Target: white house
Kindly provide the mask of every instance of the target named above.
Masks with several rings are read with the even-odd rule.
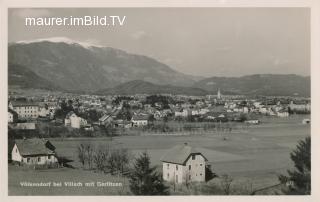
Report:
[[[12,113],[8,111],[8,123],[12,123],[13,121],[13,114]]]
[[[87,125],[87,121],[86,120],[82,118],[77,116],[72,110],[71,112],[70,112],[66,115],[65,122],[65,126],[69,126],[73,128],[78,128],[83,127]]]
[[[278,111],[277,112],[277,116],[280,117],[289,117],[289,113],[288,110],[282,109]]]
[[[33,139],[24,139],[16,140],[11,153],[11,157],[13,162],[18,162],[19,164],[34,165],[41,165],[58,163],[58,160],[55,153],[55,148],[48,140],[36,138],[31,138]]]
[[[175,117],[187,117],[191,115],[192,115],[192,111],[189,109],[185,109],[181,110],[175,111]]]
[[[39,115],[39,108],[38,104],[34,102],[20,101],[11,101],[9,104],[9,108],[13,110],[18,114],[18,118],[21,119],[33,118],[37,118]]]
[[[132,125],[137,127],[142,126],[144,126],[148,125],[148,115],[133,115],[132,120],[131,118],[132,124]]]
[[[258,124],[261,122],[257,119],[249,119],[251,120],[246,120],[245,123],[250,124]]]
[[[9,109],[8,112],[8,123],[13,123],[14,121],[14,112],[13,111]]]
[[[174,182],[178,184],[192,182],[204,182],[206,178],[205,177],[205,172],[207,159],[204,155],[197,151],[186,143],[175,146],[166,153],[161,159],[163,166],[163,178],[165,181]]]

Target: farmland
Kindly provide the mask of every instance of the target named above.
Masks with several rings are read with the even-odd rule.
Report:
[[[206,156],[215,173],[219,174],[227,174],[238,180],[250,180],[253,184],[255,188],[259,188],[272,185],[278,183],[277,176],[293,166],[289,157],[290,152],[294,149],[298,141],[310,135],[310,125],[301,124],[301,120],[307,116],[297,115],[286,118],[264,118],[261,125],[256,125],[248,126],[246,130],[233,132],[205,134],[175,135],[154,135],[124,136],[109,138],[71,138],[63,139],[57,138],[50,140],[56,146],[58,155],[64,156],[74,161],[70,163],[75,169],[68,168],[56,169],[42,171],[34,170],[26,171],[11,165],[9,167],[9,195],[66,195],[111,195],[124,193],[128,194],[128,189],[126,185],[120,189],[116,188],[59,188],[48,189],[28,188],[20,187],[19,182],[24,181],[38,182],[39,181],[95,181],[100,180],[117,182],[121,180],[126,184],[126,179],[97,173],[80,169],[80,164],[77,157],[77,146],[83,142],[90,142],[94,145],[105,144],[110,144],[116,147],[120,147],[127,148],[133,155],[137,155],[143,151],[147,151],[151,158],[151,163],[159,168],[161,164],[160,160],[161,156],[165,154],[166,150],[177,144],[181,144],[185,142],[194,147]]]

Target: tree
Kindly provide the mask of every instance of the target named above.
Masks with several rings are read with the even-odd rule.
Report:
[[[143,152],[140,156],[141,157],[136,158],[132,172],[131,172],[129,181],[130,183],[130,189],[134,195],[167,195],[169,194],[168,187],[164,185],[161,175],[157,172],[156,171],[156,167],[150,167],[150,159],[147,153]]]
[[[79,161],[81,162],[82,166],[83,167],[84,167],[86,159],[85,154],[85,148],[84,144],[79,144],[77,148]]]
[[[88,168],[91,169],[92,169],[94,157],[94,150],[93,146],[89,143],[87,143],[86,145],[85,143],[84,149],[85,147],[85,151],[86,159],[88,164]]]
[[[312,138],[308,137],[303,140],[299,141],[299,142],[296,148],[290,155],[291,160],[294,162],[294,170],[288,170],[288,176],[281,175],[279,176],[279,180],[280,182],[285,184],[289,183],[290,184],[288,188],[288,190],[282,190],[287,194],[291,194],[306,195],[311,193],[311,139]]]
[[[109,145],[105,145],[107,146],[101,146],[97,149],[96,150],[94,155],[94,159],[93,160],[95,164],[98,171],[102,171],[105,172],[106,170],[108,157],[109,157],[110,150]]]
[[[229,195],[231,191],[231,185],[233,181],[233,178],[226,174],[225,174],[221,176],[221,181],[220,181],[222,189],[224,192],[224,194]]]

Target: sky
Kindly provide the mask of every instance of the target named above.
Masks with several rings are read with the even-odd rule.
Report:
[[[8,37],[10,42],[56,37],[66,37],[73,40],[121,49],[131,53],[144,55],[152,57],[178,71],[187,74],[206,77],[215,76],[240,76],[254,74],[287,74],[310,75],[310,10],[306,8],[40,8],[36,9],[22,8],[9,8]],[[36,27],[25,26],[25,17],[80,17],[85,15],[98,16],[112,15],[127,16],[123,26],[110,27],[100,26],[79,26],[75,27],[65,26]]]

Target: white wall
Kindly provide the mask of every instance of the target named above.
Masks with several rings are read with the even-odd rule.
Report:
[[[13,114],[9,112],[8,113],[8,123],[12,123],[13,121]]]
[[[37,118],[39,115],[39,107],[37,106],[23,106],[21,107],[13,107],[13,110],[18,113],[18,118]]]
[[[21,156],[17,147],[16,144],[15,144],[12,150],[12,152],[11,156],[13,161],[16,161],[21,162],[22,157]]]
[[[203,156],[198,154],[199,155],[195,155],[195,159],[193,160],[192,161],[192,156],[189,157],[185,165],[181,165],[172,163],[163,162],[163,179],[166,181],[173,182],[176,180],[176,176],[178,176],[178,183],[186,183],[186,179],[189,183],[190,181],[195,182],[204,182],[205,180],[205,160]],[[191,165],[191,170],[189,170],[189,165]],[[191,175],[191,179],[189,181],[189,175]],[[178,166],[178,169],[176,169],[176,166]],[[169,173],[169,177],[168,179],[168,175]]]

